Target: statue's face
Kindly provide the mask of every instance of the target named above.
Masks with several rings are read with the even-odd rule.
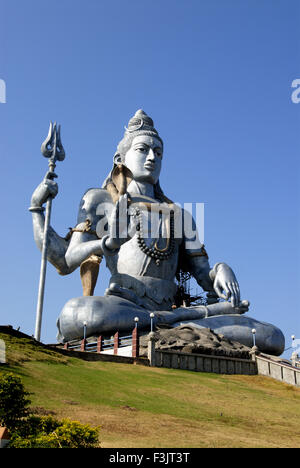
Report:
[[[132,172],[134,180],[154,184],[158,181],[161,169],[163,151],[162,144],[157,138],[146,135],[141,135],[134,138],[132,142],[131,147],[126,153],[124,163]]]

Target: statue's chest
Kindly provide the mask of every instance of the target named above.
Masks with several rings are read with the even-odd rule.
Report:
[[[174,230],[174,220],[169,216],[159,213],[136,210],[131,221],[134,228],[134,234],[131,239],[122,245],[118,255],[115,259],[109,259],[109,263],[113,268],[114,272],[123,273],[138,276],[149,276],[166,279],[173,279],[176,272],[178,261],[178,251],[181,239],[176,238]]]
[[[154,253],[152,256],[152,247],[155,240],[146,239],[149,243],[149,251],[145,251],[145,248],[141,247],[136,236],[129,241],[123,244],[116,259],[116,265],[118,273],[125,273],[137,276],[149,276],[166,279],[173,279],[176,272],[178,261],[178,247],[176,244],[171,254],[163,259],[161,259]]]
[[[157,266],[171,258],[175,252],[176,243],[175,239],[174,214],[169,212],[150,211],[150,212],[141,210],[136,208],[134,216],[136,220],[135,224],[137,244],[140,250],[150,258],[154,260]]]

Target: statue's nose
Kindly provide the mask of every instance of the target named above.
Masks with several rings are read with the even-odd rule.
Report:
[[[155,156],[154,152],[150,147],[149,150],[147,157],[147,161],[148,160],[154,161],[155,160]]]

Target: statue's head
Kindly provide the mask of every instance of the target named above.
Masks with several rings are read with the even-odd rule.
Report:
[[[142,110],[138,110],[135,114],[129,121],[128,126],[125,130],[124,136],[118,145],[117,150],[114,156],[114,166],[112,171],[102,186],[106,188],[111,184],[113,171],[120,164],[126,166],[130,171],[133,178],[137,181],[145,181],[153,184],[157,199],[164,201],[171,202],[165,196],[162,191],[159,184],[159,178],[161,167],[163,152],[163,142],[154,126],[153,120]]]
[[[132,119],[130,119],[123,138],[118,145],[117,151],[114,157],[114,163],[117,164],[123,163],[132,173],[133,177],[136,181],[143,181],[155,184],[158,182],[161,168],[161,164],[163,152],[163,142],[154,126],[153,121],[143,110],[138,110]]]

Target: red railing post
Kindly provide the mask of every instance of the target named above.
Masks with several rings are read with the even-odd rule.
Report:
[[[86,349],[86,339],[82,339],[81,342],[80,352],[81,351],[85,351]]]
[[[133,330],[132,335],[132,357],[134,358],[138,358],[139,356],[139,338],[138,329],[136,326]]]
[[[103,349],[103,339],[101,335],[100,335],[97,340],[97,353],[101,353],[101,352]]]
[[[114,355],[117,355],[118,354],[119,342],[119,332],[116,332],[114,336]]]

